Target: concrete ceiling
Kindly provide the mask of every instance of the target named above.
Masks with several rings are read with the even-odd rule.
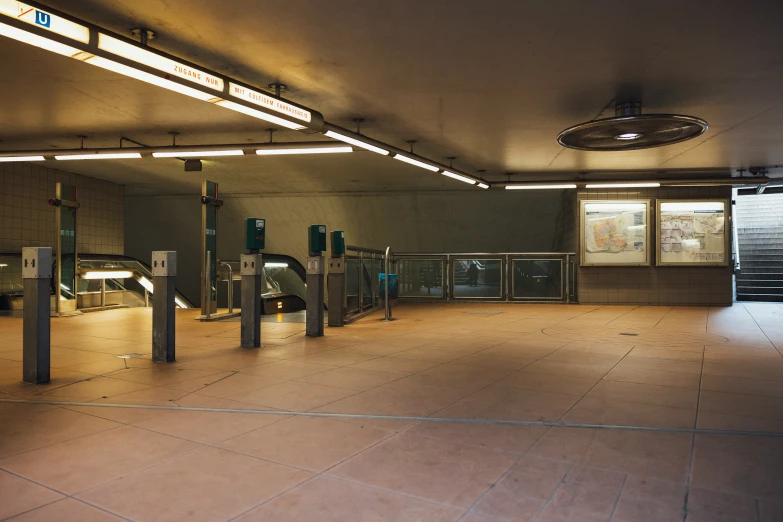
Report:
[[[417,139],[416,152],[446,163],[445,156],[459,156],[454,165],[468,172],[486,168],[488,178],[502,180],[509,171],[544,177],[561,177],[574,172],[697,170],[783,164],[783,64],[778,37],[783,29],[783,3],[775,0],[569,1],[433,1],[291,0],[284,2],[229,0],[51,0],[47,5],[123,34],[136,25],[152,28],[160,34],[153,46],[260,87],[279,80],[292,86],[288,98],[321,111],[327,120],[352,128],[352,117],[364,117],[363,133],[404,148],[406,139]],[[123,135],[153,145],[169,144],[168,130],[181,131],[180,144],[266,141],[265,125],[256,120],[5,39],[0,46],[0,57],[10,73],[0,77],[0,92],[6,102],[0,108],[2,148],[76,147],[76,134],[87,134],[90,146],[116,146]],[[232,192],[284,192],[463,189],[460,183],[365,152],[322,158],[234,158],[206,163],[203,175],[228,184]],[[703,118],[711,125],[707,134],[683,144],[635,152],[579,152],[561,148],[554,139],[559,131],[578,122],[613,115],[614,101],[642,100],[645,112],[683,113]],[[178,160],[131,160],[119,162],[72,162],[66,170],[121,182],[138,192],[194,192],[203,174],[183,172]],[[275,135],[280,142],[318,138],[284,130]]]

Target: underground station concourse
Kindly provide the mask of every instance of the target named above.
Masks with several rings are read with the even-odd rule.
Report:
[[[781,103],[783,2],[759,0],[396,2],[363,1],[53,0],[46,4],[0,0],[0,56],[4,65],[0,127],[0,521],[262,521],[783,522],[783,107]]]

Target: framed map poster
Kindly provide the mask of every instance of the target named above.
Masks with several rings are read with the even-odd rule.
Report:
[[[604,200],[602,201],[582,201],[580,211],[580,235],[581,247],[580,266],[612,266],[616,265],[635,266],[650,266],[650,234],[649,230],[650,200]]]
[[[730,255],[730,224],[728,216],[729,200],[657,200],[657,233],[659,248],[656,265],[661,266],[676,266],[680,265],[699,266],[728,266]]]

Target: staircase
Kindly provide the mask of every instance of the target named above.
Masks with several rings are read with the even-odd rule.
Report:
[[[783,302],[783,194],[737,196],[734,214],[736,220],[740,263],[740,270],[736,274],[736,292],[738,301],[754,301]]]

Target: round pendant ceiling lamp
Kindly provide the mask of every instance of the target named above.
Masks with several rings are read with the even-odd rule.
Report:
[[[557,138],[558,142],[565,147],[578,150],[593,151],[622,151],[643,149],[664,146],[688,140],[703,134],[708,128],[707,122],[697,117],[671,114],[641,114],[641,103],[624,103],[616,105],[616,117],[595,120],[579,124],[562,131]]]

